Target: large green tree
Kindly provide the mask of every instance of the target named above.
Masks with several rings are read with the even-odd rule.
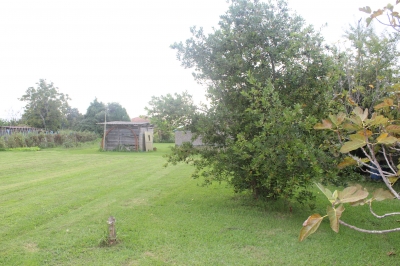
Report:
[[[327,109],[329,80],[324,79],[332,63],[325,50],[322,37],[310,26],[306,26],[303,19],[288,9],[286,1],[270,1],[266,3],[246,0],[233,0],[227,12],[220,17],[219,28],[206,36],[202,29],[191,28],[193,36],[184,43],[176,43],[171,47],[177,51],[177,57],[185,68],[195,68],[194,76],[197,81],[207,86],[206,95],[209,100],[208,112],[199,112],[193,116],[190,128],[194,133],[200,135],[207,147],[203,149],[194,149],[188,144],[175,148],[169,160],[174,163],[178,161],[192,162],[197,167],[194,176],[203,176],[207,181],[218,180],[228,180],[237,191],[250,189],[256,197],[262,196],[269,198],[283,197],[288,198],[297,197],[300,201],[311,195],[307,190],[313,179],[321,176],[325,156],[316,148],[319,140],[310,129],[310,122],[324,115]]]
[[[36,87],[29,87],[25,93],[19,100],[26,102],[26,104],[22,118],[25,123],[31,126],[51,130],[58,130],[66,120],[66,114],[68,107],[68,102],[69,98],[67,94],[60,93],[58,88],[52,83],[48,83],[45,79],[40,79]]]

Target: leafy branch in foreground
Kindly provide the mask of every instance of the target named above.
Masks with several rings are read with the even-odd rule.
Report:
[[[396,199],[400,199],[399,193],[395,191],[392,185],[399,179],[400,171],[400,165],[398,161],[400,148],[399,143],[400,126],[396,117],[397,112],[392,113],[396,107],[392,98],[387,98],[373,108],[378,111],[369,116],[368,109],[362,110],[359,106],[355,107],[351,115],[345,115],[343,112],[336,115],[329,115],[329,118],[315,125],[313,129],[322,130],[329,130],[337,135],[338,143],[341,147],[339,151],[347,156],[337,167],[342,168],[353,165],[357,165],[363,171],[370,174],[379,174],[387,187]]]
[[[392,27],[396,31],[400,32],[400,16],[399,12],[394,10],[394,6],[390,3],[381,9],[379,9],[374,11],[373,12],[369,6],[359,8],[359,10],[366,13],[371,15],[366,19],[367,25],[368,25],[375,19],[381,24],[383,25]],[[387,18],[387,22],[383,22],[379,17],[383,15],[386,15]],[[400,1],[400,0],[396,0],[395,5],[397,5]]]
[[[390,213],[380,216],[375,213],[372,208],[372,201],[381,201],[387,199],[394,199],[393,195],[390,191],[380,188],[374,191],[371,198],[367,199],[369,194],[367,190],[362,188],[360,185],[351,186],[346,188],[342,191],[335,190],[333,193],[328,189],[317,183],[317,187],[321,190],[331,203],[332,204],[327,206],[327,213],[324,217],[317,213],[310,216],[307,219],[303,224],[303,227],[300,232],[299,241],[303,241],[307,237],[316,231],[324,218],[328,217],[330,221],[330,225],[333,231],[337,233],[339,232],[339,224],[343,225],[360,232],[379,234],[400,231],[400,228],[396,228],[385,230],[368,230],[359,228],[342,221],[340,219],[345,209],[343,204],[348,203],[352,206],[357,206],[367,204],[369,205],[371,213],[378,218],[382,218],[395,215],[400,215],[400,212]]]

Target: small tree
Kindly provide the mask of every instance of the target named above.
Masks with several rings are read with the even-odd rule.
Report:
[[[193,104],[192,96],[187,93],[189,92],[184,92],[181,94],[176,93],[173,95],[169,94],[165,95],[159,97],[153,96],[145,109],[152,123],[156,125],[156,128],[160,141],[170,139],[171,132],[176,129],[180,128],[187,129],[192,122],[193,117],[197,110],[197,107]]]

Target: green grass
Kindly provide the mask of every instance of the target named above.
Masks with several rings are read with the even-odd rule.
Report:
[[[162,168],[166,160],[161,156],[166,153],[170,144],[155,144],[158,152],[136,153],[100,152],[97,145],[84,145],[80,148],[68,149],[57,148],[31,152],[0,152],[0,265],[397,265],[398,260],[400,233],[381,235],[371,235],[359,233],[342,226],[339,235],[330,230],[328,221],[323,221],[319,230],[301,243],[297,242],[302,223],[313,212],[294,204],[292,214],[282,202],[264,204],[250,200],[245,194],[236,195],[224,184],[201,187],[201,180],[194,180],[189,177],[192,169],[184,164]],[[400,225],[393,217],[383,221],[373,218],[364,206],[355,208],[349,206],[343,214],[343,220],[370,229],[387,228]],[[111,214],[116,218],[118,244],[110,247],[101,244],[107,236],[107,219]],[[378,202],[376,211],[380,213],[387,210],[400,210],[399,202]],[[319,193],[316,212],[324,214],[328,202]],[[396,256],[387,256],[388,252],[398,252]]]

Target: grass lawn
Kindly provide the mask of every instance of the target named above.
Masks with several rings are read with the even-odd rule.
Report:
[[[0,265],[400,265],[400,233],[381,235],[368,235],[341,226],[339,235],[330,230],[328,219],[324,220],[316,233],[299,244],[298,237],[303,221],[312,213],[308,208],[295,205],[291,214],[281,202],[264,204],[250,200],[246,195],[235,195],[226,184],[217,184],[207,187],[201,187],[201,180],[194,180],[189,177],[192,170],[190,166],[182,164],[163,168],[166,159],[161,156],[168,151],[168,144],[155,144],[158,152],[134,153],[100,152],[97,144],[73,149],[47,149],[39,151],[14,151],[0,152]],[[367,229],[383,229],[400,226],[395,218],[376,219],[369,214],[366,206],[354,207],[346,206],[347,210],[342,215],[343,220]],[[116,218],[118,244],[110,247],[102,245],[108,234],[106,221],[111,214]],[[376,204],[376,211],[380,214],[387,210],[400,211],[400,203],[395,200]],[[316,212],[324,214],[328,202],[319,193]]]

